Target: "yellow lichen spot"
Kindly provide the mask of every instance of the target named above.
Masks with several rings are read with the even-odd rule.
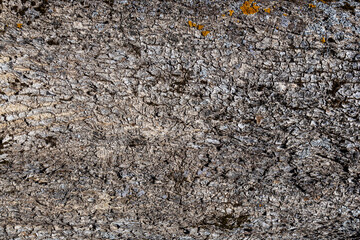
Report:
[[[309,4],[309,7],[312,8],[316,8],[316,5],[312,4]]]
[[[197,26],[194,22],[190,21],[188,21],[189,26],[192,27],[196,27]]]
[[[321,40],[322,43],[325,43],[326,41],[325,37],[324,36]]]
[[[232,16],[234,12],[234,10],[229,10],[229,16]]]
[[[243,5],[239,8],[242,10],[243,14],[247,15],[254,14],[258,12],[260,7],[255,4],[257,3],[252,3],[255,1],[253,0],[248,0],[250,1],[245,1]]]
[[[198,25],[197,28],[198,30],[202,30],[204,27],[204,25]]]
[[[266,8],[263,10],[267,13],[270,13],[271,11],[271,9],[270,8]]]
[[[227,15],[223,14],[222,13],[222,17],[225,17]]]
[[[286,16],[284,17],[288,16],[285,12],[283,15],[284,16]]]
[[[203,31],[201,32],[204,37],[205,37],[211,32],[209,31]]]
[[[21,23],[17,23],[17,28],[22,28],[23,24]]]

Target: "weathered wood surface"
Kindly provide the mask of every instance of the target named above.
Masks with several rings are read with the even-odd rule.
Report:
[[[50,0],[24,1],[2,0],[0,18],[0,187],[0,239],[296,239],[360,239],[359,98],[359,61],[360,1],[312,1],[313,7],[306,1],[256,1],[260,11],[252,15],[244,15],[240,9],[244,1],[70,1]],[[202,30],[189,26],[188,21],[204,25]],[[210,31],[205,37],[201,31]]]

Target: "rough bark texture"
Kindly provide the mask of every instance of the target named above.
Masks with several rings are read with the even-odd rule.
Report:
[[[239,9],[245,1],[120,1],[2,0],[0,18],[0,228],[0,239],[281,239],[360,239],[360,213],[359,114],[360,92],[359,78],[360,4],[358,0],[338,1],[256,1],[259,11],[252,15],[246,15]],[[200,30],[189,25],[188,21],[205,26]]]

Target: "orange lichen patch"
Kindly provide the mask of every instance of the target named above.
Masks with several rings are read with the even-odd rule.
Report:
[[[188,21],[189,26],[192,27],[196,27],[197,25],[191,21]]]
[[[197,28],[198,30],[202,30],[204,27],[204,25],[198,25]]]
[[[255,4],[257,3],[252,3],[255,1],[253,0],[248,0],[250,1],[245,1],[243,5],[239,8],[242,10],[243,14],[247,15],[254,14],[258,12],[260,7]]]
[[[312,8],[316,8],[316,5],[312,4],[309,4],[309,7]]]
[[[234,10],[229,10],[229,16],[232,16],[234,12]]]
[[[222,17],[225,17],[227,15],[223,14],[222,13]]]
[[[23,24],[21,23],[17,23],[17,28],[22,28]]]
[[[324,36],[321,40],[322,43],[325,43],[326,41],[325,37]]]
[[[204,37],[205,37],[211,32],[209,31],[203,31],[201,32]]]
[[[270,13],[271,11],[271,9],[270,8],[266,8],[263,10],[267,13]]]
[[[283,15],[284,16],[286,16],[284,17],[288,16],[285,12]]]

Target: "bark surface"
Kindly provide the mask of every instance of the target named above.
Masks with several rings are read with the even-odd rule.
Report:
[[[159,1],[109,0],[105,1],[17,0],[2,0],[0,7],[0,239],[271,239],[360,239],[360,209],[359,119],[360,89],[360,38],[360,4],[358,0],[338,1],[256,1],[243,5],[245,1]]]

